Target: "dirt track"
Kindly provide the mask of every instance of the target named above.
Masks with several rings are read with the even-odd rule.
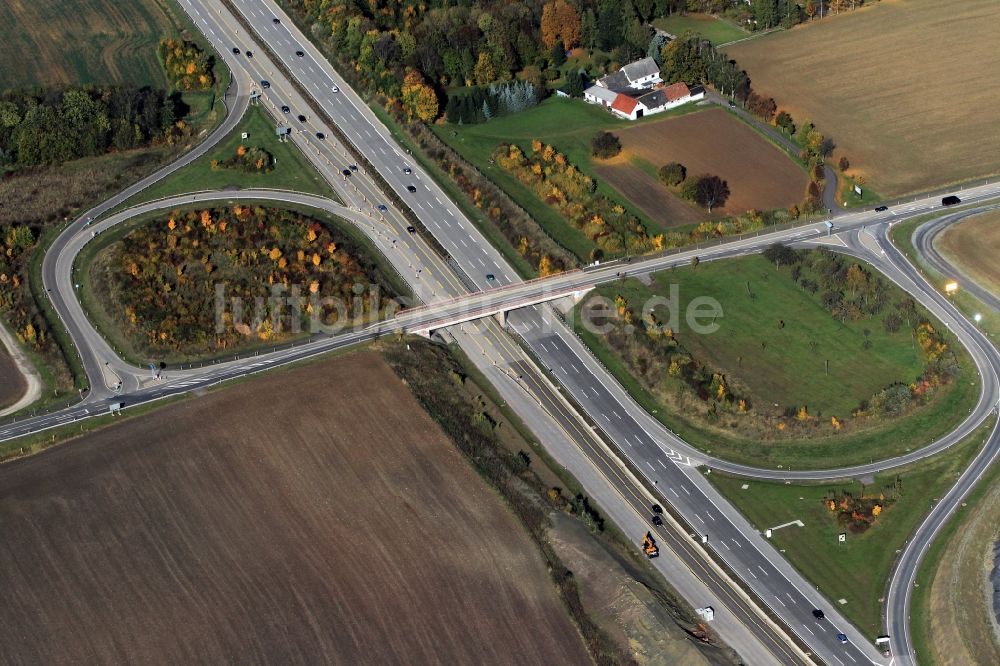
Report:
[[[250,382],[141,417],[42,454],[0,466],[0,663],[63,663],[587,663],[589,659],[529,539],[493,493],[489,491],[377,355],[360,353]]]
[[[752,208],[763,210],[788,206],[802,202],[808,182],[806,174],[780,150],[722,109],[712,109],[658,122],[643,123],[617,132],[627,154],[637,155],[657,168],[674,161],[684,164],[690,177],[703,173],[715,174],[728,182],[731,194],[723,209],[713,209],[713,213],[738,214]],[[625,163],[619,169],[640,171],[637,167]]]

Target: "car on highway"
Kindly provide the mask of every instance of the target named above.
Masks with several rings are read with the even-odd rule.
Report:
[[[658,514],[663,514],[663,510],[661,506],[658,504],[652,504],[651,507],[653,513]]]
[[[663,525],[663,521],[660,515],[658,515],[654,514],[651,518],[652,523],[657,526],[661,526]]]
[[[290,113],[290,108],[286,105],[282,105],[281,108],[282,113],[286,114]]]
[[[408,185],[406,189],[407,189],[407,191],[411,193],[415,193],[417,191],[415,186],[413,185]]]
[[[246,51],[246,57],[248,58],[252,58],[253,56],[253,54],[250,50]]]
[[[411,234],[415,234],[416,232],[416,228],[412,225],[407,227],[407,232]]]
[[[358,167],[357,164],[352,164],[348,167],[353,171],[358,171]]]
[[[378,210],[382,212],[387,212],[388,208],[385,204],[379,204],[377,207]]]
[[[888,210],[888,206],[884,205],[879,205],[881,206],[877,206],[874,210],[876,212],[884,212]]]
[[[352,175],[352,172],[348,169],[345,168],[344,170],[343,168],[341,173],[346,177],[348,177]]]
[[[403,173],[408,175],[412,174],[412,169],[408,167],[404,167],[403,169]]]
[[[951,206],[956,204],[961,203],[961,199],[957,196],[951,195],[942,198],[942,206]]]
[[[306,116],[301,114],[297,116],[297,119],[301,122],[306,122]]]
[[[276,25],[281,23],[279,19],[275,17],[275,18],[272,19],[272,23]]]
[[[848,642],[848,637],[843,633],[838,633],[837,636],[838,641],[843,644],[847,644]]]
[[[236,55],[239,55],[241,52],[239,48],[237,47],[233,47],[232,49],[232,53]]]
[[[339,93],[340,91],[339,87],[335,85],[333,86],[332,87],[332,92],[335,93]]]
[[[265,80],[261,80],[261,87],[265,89],[269,89],[271,85],[269,81]]]
[[[487,281],[491,282],[495,281],[495,275],[491,273],[489,273],[485,276]]]
[[[304,52],[300,50],[298,51],[296,51],[295,54],[298,57],[304,57]]]
[[[814,609],[812,612],[813,617],[817,620],[823,620],[825,617],[825,612],[820,609]]]
[[[320,140],[324,140],[325,138],[325,134],[321,132],[316,132],[315,137]]]

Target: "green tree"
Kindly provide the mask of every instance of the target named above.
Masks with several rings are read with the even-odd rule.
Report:
[[[665,185],[673,187],[680,185],[686,179],[686,167],[677,162],[671,162],[660,167],[658,171],[658,175],[660,179]]]
[[[603,159],[607,159],[618,155],[621,151],[621,144],[619,138],[615,135],[605,131],[601,131],[592,138],[591,144],[592,154],[596,157]]]

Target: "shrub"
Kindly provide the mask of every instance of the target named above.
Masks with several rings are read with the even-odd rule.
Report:
[[[681,163],[674,162],[661,166],[658,172],[658,176],[663,183],[668,186],[675,187],[681,184],[685,179],[687,174],[686,169]]]
[[[618,137],[610,132],[602,131],[595,135],[591,142],[592,154],[596,157],[603,159],[607,159],[618,155],[621,151],[621,143]]]

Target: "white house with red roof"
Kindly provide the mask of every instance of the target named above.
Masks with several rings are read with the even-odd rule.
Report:
[[[633,120],[665,111],[692,101],[703,99],[705,95],[704,88],[700,86],[688,87],[684,82],[679,82],[666,86],[653,89],[637,94],[618,93],[610,106],[611,112],[624,119]]]

